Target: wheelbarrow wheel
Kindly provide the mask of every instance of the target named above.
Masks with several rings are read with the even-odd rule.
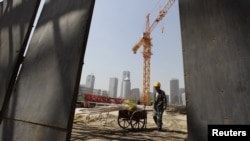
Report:
[[[129,120],[126,118],[118,118],[118,124],[122,129],[126,129],[127,128],[130,126],[130,120]]]
[[[132,129],[136,129],[139,130],[145,128],[146,121],[146,117],[145,113],[146,115],[145,111],[135,111],[132,115],[130,119],[130,122]]]

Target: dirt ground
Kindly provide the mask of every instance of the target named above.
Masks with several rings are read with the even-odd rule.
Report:
[[[118,111],[106,112],[102,112],[90,113],[92,114],[81,112],[87,109],[78,108],[76,110],[74,122],[71,137],[71,141],[167,141],[185,141],[187,138],[187,129],[186,114],[181,113],[175,110],[168,109],[164,112],[163,119],[163,131],[158,131],[156,126],[153,120],[152,115],[153,112],[150,109],[147,113],[147,118],[145,119],[146,123],[145,122],[146,127],[141,130],[134,130],[129,126],[128,128],[124,129],[121,128],[118,123]]]

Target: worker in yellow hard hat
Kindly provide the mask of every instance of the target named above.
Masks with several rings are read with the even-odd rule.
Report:
[[[159,87],[159,89],[161,85],[160,82],[156,81],[154,84],[154,88],[155,86],[156,88]]]
[[[159,132],[160,131],[162,130],[162,119],[163,113],[166,108],[167,105],[166,96],[165,92],[161,89],[161,85],[160,82],[156,81],[154,84],[155,93],[154,94],[154,105],[153,103],[154,109],[153,118],[157,126]]]

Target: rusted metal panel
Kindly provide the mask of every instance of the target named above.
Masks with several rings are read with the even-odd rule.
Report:
[[[188,137],[190,141],[207,141],[207,124],[250,124],[250,54],[250,8],[249,10],[250,0],[187,0],[179,0],[182,41],[183,55],[185,82],[185,87],[187,103],[187,111]]]
[[[70,136],[79,86],[83,62],[92,15],[94,7],[95,0],[52,0],[50,1],[46,1],[35,31],[30,43],[29,49],[23,63],[21,71],[16,83],[16,86],[8,106],[8,112],[0,128],[0,136],[5,140],[11,141],[18,138],[19,141],[36,140],[51,140],[56,141],[69,140]],[[36,132],[32,133],[32,128]]]

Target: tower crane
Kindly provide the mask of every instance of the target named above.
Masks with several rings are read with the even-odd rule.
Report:
[[[149,105],[150,103],[149,92],[150,94],[150,59],[152,54],[151,49],[152,46],[151,39],[150,35],[153,30],[157,25],[164,17],[167,13],[168,11],[175,1],[176,0],[168,0],[168,1],[160,11],[159,11],[158,15],[151,25],[150,26],[149,19],[150,14],[147,14],[146,17],[145,31],[144,31],[142,36],[132,49],[132,50],[134,53],[135,54],[140,47],[143,46],[143,49],[142,54],[144,59],[143,66],[143,89],[141,102],[146,105]]]

